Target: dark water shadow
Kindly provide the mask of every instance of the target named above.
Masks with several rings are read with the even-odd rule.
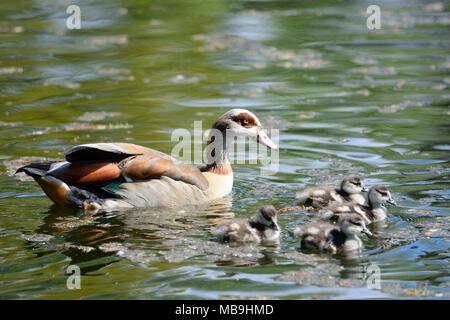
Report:
[[[211,203],[200,206],[169,209],[163,208],[138,208],[121,211],[92,213],[53,205],[46,211],[42,224],[34,231],[38,235],[48,235],[53,238],[47,242],[30,240],[30,246],[39,245],[49,250],[39,251],[38,255],[44,255],[57,250],[71,259],[70,264],[80,265],[82,274],[97,271],[108,265],[122,259],[116,254],[125,250],[124,258],[129,258],[128,253],[135,262],[140,262],[135,251],[143,252],[142,261],[146,261],[147,255],[152,255],[157,251],[169,251],[175,249],[187,236],[199,242],[212,226],[234,217],[231,207],[232,203],[230,196]]]

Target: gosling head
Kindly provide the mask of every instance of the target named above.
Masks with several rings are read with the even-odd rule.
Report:
[[[372,234],[367,228],[365,224],[364,220],[360,215],[356,214],[346,214],[340,216],[339,221],[340,227],[342,232],[349,235],[354,235],[365,234],[368,236],[372,236]]]
[[[356,175],[350,175],[346,177],[342,180],[341,186],[341,190],[342,190],[349,194],[358,194],[362,192],[366,192],[367,190],[365,186],[364,181],[360,176]]]
[[[228,134],[232,137],[237,136],[244,137],[248,137],[255,140],[270,149],[277,150],[278,148],[276,144],[270,140],[266,133],[262,128],[262,125],[258,118],[250,111],[243,109],[232,109],[221,116],[214,124],[212,128],[218,130],[222,134]],[[209,139],[211,142],[212,135],[219,133],[212,131]]]
[[[368,195],[369,203],[373,206],[384,206],[388,204],[396,206],[397,204],[394,199],[393,199],[391,194],[387,187],[384,185],[374,185],[370,190]]]
[[[277,224],[277,210],[271,205],[268,205],[261,207],[256,215],[256,221],[259,223],[271,228],[276,228]]]

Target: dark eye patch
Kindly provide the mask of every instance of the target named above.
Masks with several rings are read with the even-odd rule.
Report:
[[[383,196],[387,196],[387,193],[379,191],[377,192]]]
[[[361,226],[361,223],[352,221],[350,220],[349,222],[354,225],[359,226]]]
[[[246,113],[241,113],[233,118],[233,122],[234,121],[244,127],[248,127],[247,128],[255,126],[255,121],[253,117]]]

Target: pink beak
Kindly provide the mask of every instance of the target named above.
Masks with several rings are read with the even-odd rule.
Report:
[[[270,139],[267,135],[264,130],[259,130],[257,137],[257,142],[258,142],[264,145],[268,148],[274,150],[278,150],[278,148],[276,144],[272,141]]]

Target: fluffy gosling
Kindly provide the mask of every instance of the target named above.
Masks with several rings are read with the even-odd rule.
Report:
[[[294,235],[300,239],[301,249],[307,249],[324,251],[333,253],[359,250],[362,246],[362,242],[358,236],[362,233],[371,236],[372,234],[366,227],[364,220],[362,217],[356,214],[346,214],[339,217],[339,226],[326,223],[319,223],[297,227],[294,231]]]
[[[376,185],[371,187],[368,194],[368,201],[367,205],[362,205],[351,203],[338,204],[325,209],[324,212],[325,216],[329,217],[342,214],[343,213],[356,213],[360,215],[364,220],[367,225],[374,222],[378,222],[386,219],[387,215],[387,210],[386,205],[389,204],[395,206],[397,205],[390,192],[385,185]]]
[[[260,242],[264,240],[275,241],[279,239],[280,233],[280,228],[277,222],[277,210],[271,205],[265,205],[257,213],[254,219],[236,218],[217,226],[212,229],[212,234],[219,240],[225,242]]]
[[[361,193],[366,191],[363,179],[359,176],[355,175],[349,175],[343,179],[339,187],[334,189],[329,187],[311,187],[297,193],[296,196],[296,200],[301,204],[318,209],[324,208],[332,204],[348,202],[363,205],[365,202],[365,198]]]

